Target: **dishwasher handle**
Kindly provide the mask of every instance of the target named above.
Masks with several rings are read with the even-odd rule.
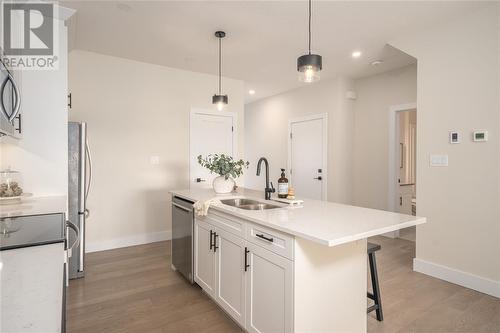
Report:
[[[192,209],[187,208],[179,204],[172,202],[172,204],[173,206],[182,210],[186,212],[191,213],[192,211]]]

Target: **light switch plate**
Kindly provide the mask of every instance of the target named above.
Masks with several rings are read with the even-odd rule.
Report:
[[[449,143],[452,144],[456,144],[460,143],[460,134],[456,131],[450,131],[449,134]]]
[[[447,167],[448,165],[448,155],[442,154],[431,154],[430,157],[430,166],[435,167]]]
[[[488,131],[484,130],[474,130],[473,133],[473,141],[476,142],[484,142],[488,141]]]

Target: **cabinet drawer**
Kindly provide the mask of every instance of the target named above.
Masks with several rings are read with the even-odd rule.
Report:
[[[293,260],[294,256],[294,238],[287,234],[255,224],[247,223],[246,237],[247,241],[251,242],[269,250],[286,258]]]
[[[235,217],[221,212],[215,211],[211,211],[207,216],[201,217],[197,217],[200,221],[204,221],[210,223],[216,227],[229,232],[235,235],[239,236],[243,238],[245,237],[245,222]]]

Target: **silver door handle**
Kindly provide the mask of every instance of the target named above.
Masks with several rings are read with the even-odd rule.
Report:
[[[190,213],[193,211],[189,209],[176,203],[172,203],[172,205],[180,209]]]
[[[7,119],[10,119],[10,115],[5,108],[4,102],[3,100],[4,92],[6,85],[9,80],[9,77],[7,76],[2,83],[0,87],[0,109]]]
[[[87,187],[85,191],[85,201],[86,201],[90,191],[92,183],[92,158],[90,148],[88,142],[88,140],[86,140],[85,144],[85,148],[87,155],[89,163],[89,174]]]
[[[9,73],[9,77],[11,81],[12,85],[14,89],[15,100],[15,104],[13,112],[10,116],[8,120],[12,123],[18,114],[20,109],[21,99],[21,97],[17,85],[14,80],[13,76],[10,74]]]
[[[2,98],[0,101],[0,107],[2,111],[6,116],[8,118],[9,122],[13,123],[14,119],[15,119],[19,112],[21,99],[20,98],[20,94],[17,86],[11,73],[8,73],[8,74],[1,86],[0,91]],[[5,108],[5,106],[3,100],[3,96],[6,85],[10,81],[13,88],[14,89],[15,103],[13,110],[11,114],[9,114]]]
[[[75,240],[72,245],[68,248],[68,256],[70,257],[72,256],[72,252],[75,247],[79,245],[80,241],[79,238],[80,234],[80,230],[79,229],[76,225],[69,221],[66,221],[66,226],[73,230],[75,233]]]

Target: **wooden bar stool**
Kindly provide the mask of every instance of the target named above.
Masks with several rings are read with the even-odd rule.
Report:
[[[375,252],[381,249],[380,245],[368,242],[367,249],[368,256],[369,260],[370,272],[373,293],[367,292],[367,297],[373,300],[375,304],[367,308],[367,314],[375,310],[376,312],[376,316],[378,321],[383,321],[383,315],[379,284],[377,270],[375,255]]]

